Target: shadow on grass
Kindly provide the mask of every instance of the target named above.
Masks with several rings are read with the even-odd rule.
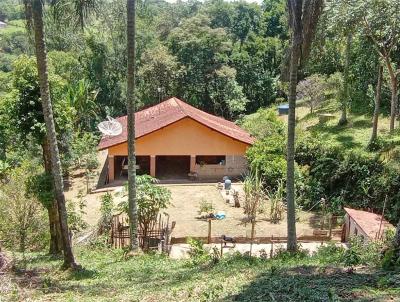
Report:
[[[361,119],[353,122],[352,127],[354,128],[361,129],[365,129],[372,128],[372,121],[369,119]]]
[[[69,279],[76,280],[81,280],[90,279],[95,277],[99,275],[98,272],[99,271],[89,269],[81,268],[81,269],[70,271],[69,275]]]
[[[280,271],[273,271],[261,273],[255,280],[249,284],[238,294],[229,297],[224,301],[353,301],[385,301],[392,298],[399,293],[380,292],[378,287],[379,273],[363,272],[349,273],[337,268],[327,268],[323,269],[312,266],[303,266],[301,267],[291,268]]]
[[[350,135],[337,135],[335,139],[339,142],[345,147],[350,148],[354,148],[358,147],[360,148],[364,146],[361,143],[357,142],[355,142],[354,137]]]

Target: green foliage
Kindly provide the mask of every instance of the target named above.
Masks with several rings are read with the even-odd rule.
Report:
[[[47,299],[53,286],[57,286],[57,291],[51,293],[52,301],[64,301],[73,300],[90,301],[94,299],[99,301],[114,300],[186,301],[193,302],[212,300],[259,301],[329,301],[329,296],[336,295],[338,300],[365,300],[374,301],[395,299],[400,293],[398,274],[394,272],[386,272],[373,268],[357,271],[351,275],[339,266],[321,265],[316,258],[311,257],[301,258],[289,257],[284,261],[277,259],[264,260],[236,254],[226,255],[215,265],[194,266],[184,260],[177,260],[155,254],[146,254],[124,259],[123,250],[76,246],[74,250],[81,263],[85,265],[85,269],[75,272],[59,273],[62,261],[43,254],[35,253],[26,254],[25,259],[19,254],[15,255],[15,267],[19,268],[26,263],[25,269],[29,272],[34,271],[43,282],[39,288],[35,287],[31,289],[29,294],[37,299]],[[26,299],[28,294],[15,283],[21,279],[12,278],[12,286],[1,293],[3,299],[12,301]],[[75,291],[77,287],[86,289],[79,292]]]
[[[70,149],[69,156],[75,167],[91,171],[97,168],[98,164],[97,151],[98,137],[94,133],[88,132],[75,132],[72,139]]]
[[[12,250],[18,250],[23,252],[26,250],[34,251],[45,249],[47,242],[48,232],[46,214],[43,208],[37,200],[33,197],[28,195],[26,189],[26,184],[30,175],[38,173],[38,167],[29,160],[24,160],[19,167],[15,168],[9,172],[6,182],[0,186],[0,237],[3,241],[4,246]]]
[[[190,247],[189,254],[191,259],[191,263],[195,265],[197,265],[205,262],[209,260],[210,258],[209,252],[204,248],[203,243],[201,240],[192,238],[188,238],[187,241]]]
[[[386,196],[388,196],[387,205],[387,219],[397,222],[399,213],[398,199],[399,177],[398,173],[394,165],[386,163],[378,156],[356,151],[347,151],[342,149],[325,143],[318,137],[306,136],[297,141],[296,163],[307,168],[303,169],[304,181],[301,191],[300,203],[310,207],[323,197],[327,199],[331,211],[340,212],[343,205],[358,208],[373,208],[378,211],[382,211],[383,203]],[[389,196],[387,192],[393,192]]]
[[[263,140],[261,139],[267,138],[274,135],[283,136],[285,132],[285,125],[278,117],[276,111],[274,108],[265,109],[261,108],[255,113],[247,115],[240,121],[240,125],[245,129],[252,135],[257,138]]]
[[[77,202],[67,201],[66,206],[67,210],[69,230],[74,233],[78,233],[87,228],[89,226],[88,225],[82,217],[86,214],[85,209],[87,205],[87,201],[84,199],[84,195],[82,191],[79,191],[77,198],[78,198]]]
[[[326,245],[320,247],[317,252],[315,257],[323,264],[342,264],[346,266],[369,265],[367,266],[376,267],[380,266],[381,262],[381,250],[386,247],[386,242],[374,241],[365,242],[362,237],[356,236],[351,238],[350,239],[347,249],[335,243],[329,243]]]
[[[171,197],[171,192],[166,188],[157,184],[158,180],[148,175],[138,175],[136,178],[136,198],[139,227],[143,233],[143,237],[146,238],[152,224],[156,221],[161,210],[166,209],[170,203]],[[125,200],[118,204],[118,208],[128,214],[128,201]],[[125,188],[125,192],[129,191],[126,182]],[[148,247],[141,246],[145,249]]]
[[[104,234],[108,236],[111,229],[112,220],[112,216],[114,207],[114,200],[112,195],[108,192],[107,193],[101,196],[100,199],[100,216],[101,214],[98,224],[98,234],[100,235]]]
[[[163,46],[159,46],[154,49],[149,49],[144,52],[142,59],[143,63],[139,70],[139,79],[138,88],[140,96],[140,100],[146,105],[151,104],[151,105],[168,96],[174,96],[177,89],[176,85],[178,79],[184,71],[179,65],[176,58],[168,52],[167,48]]]
[[[202,199],[199,205],[198,215],[199,214],[200,216],[203,212],[204,213],[208,214],[213,212],[215,208],[214,207],[212,203],[207,201],[208,200]]]
[[[27,176],[26,186],[26,190],[28,195],[36,198],[46,209],[50,209],[55,199],[53,184],[53,179],[51,174],[45,173],[37,174]]]

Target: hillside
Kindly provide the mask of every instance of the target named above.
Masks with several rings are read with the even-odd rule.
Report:
[[[0,276],[4,301],[28,300],[41,301],[191,301],[399,301],[400,289],[399,275],[365,267],[358,267],[352,272],[336,264],[322,264],[323,258],[283,257],[269,261],[239,256],[226,257],[216,265],[206,264],[196,265],[188,261],[171,260],[166,257],[154,255],[147,255],[124,261],[122,251],[103,250],[80,248],[77,252],[78,261],[84,265],[85,269],[77,272],[59,272],[61,262],[43,254],[27,254],[25,260],[19,254],[15,272]]]

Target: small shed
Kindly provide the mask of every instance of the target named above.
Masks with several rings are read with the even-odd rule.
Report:
[[[5,22],[0,21],[0,28],[5,28],[7,25]]]
[[[359,210],[348,208],[344,208],[346,213],[345,218],[345,223],[343,227],[342,241],[347,242],[351,236],[360,236],[366,241],[381,239],[386,231],[393,228],[394,230],[394,226],[388,222],[380,215],[375,213]]]

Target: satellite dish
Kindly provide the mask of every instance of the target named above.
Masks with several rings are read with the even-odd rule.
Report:
[[[101,122],[98,124],[98,128],[103,135],[110,136],[116,136],[122,133],[122,125],[116,120],[108,116],[108,120]]]

